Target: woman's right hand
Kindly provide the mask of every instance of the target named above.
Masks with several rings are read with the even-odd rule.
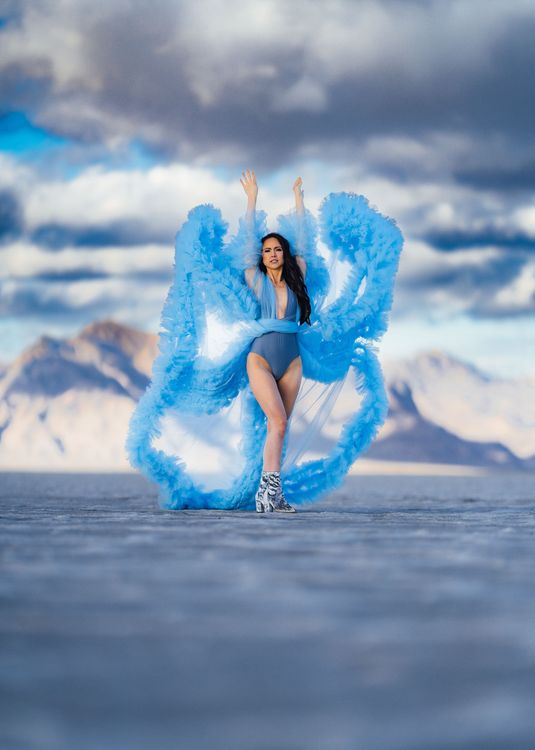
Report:
[[[302,184],[303,184],[302,178],[300,176],[296,178],[293,187],[294,195],[295,199],[296,207],[298,214],[304,214],[304,204]]]
[[[244,179],[240,178],[240,181],[248,198],[256,201],[257,196],[258,192],[258,188],[255,175],[254,170],[247,170],[246,172],[242,172],[243,178]]]

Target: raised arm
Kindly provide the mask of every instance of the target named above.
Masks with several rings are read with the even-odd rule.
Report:
[[[255,175],[254,170],[247,170],[246,172],[242,172],[242,178],[239,179],[247,196],[247,207],[246,214],[247,220],[254,225],[258,188]]]
[[[280,233],[288,239],[293,248],[294,254],[306,280],[308,292],[313,305],[317,306],[328,291],[329,285],[329,275],[324,257],[317,251],[317,224],[313,215],[304,205],[301,176],[295,180],[293,187],[296,206],[286,213],[278,215],[278,224]]]
[[[254,170],[247,170],[242,173],[240,181],[247,196],[247,207],[245,217],[246,232],[248,236],[248,244],[252,246],[256,223],[256,205],[258,193],[258,187]],[[245,278],[248,285],[252,288],[253,284],[254,265],[245,269]]]
[[[293,189],[295,198],[296,212],[299,222],[302,223],[305,217],[305,212],[302,185],[302,178],[298,177],[294,182]],[[299,254],[296,254],[296,261],[301,270],[304,279],[306,275],[306,262],[303,256]]]
[[[295,198],[296,210],[299,215],[304,215],[305,212],[302,185],[302,178],[298,177],[295,181],[293,187],[294,194]]]

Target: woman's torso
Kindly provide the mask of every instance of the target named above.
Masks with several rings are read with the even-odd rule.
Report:
[[[300,355],[297,333],[293,332],[280,332],[270,331],[259,336],[253,340],[250,350],[264,357],[269,363],[275,375],[280,376],[290,361],[295,357]],[[292,320],[296,319],[298,307],[297,297],[294,291],[286,284],[287,297],[284,315],[278,319]],[[261,308],[260,313],[261,317],[269,317],[271,306],[266,300],[266,295],[261,295],[264,301],[261,300]],[[271,280],[267,276],[263,279],[263,283],[272,284]],[[274,288],[276,301],[277,296]]]

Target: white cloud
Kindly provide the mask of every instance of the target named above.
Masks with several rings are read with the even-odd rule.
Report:
[[[517,278],[510,284],[504,287],[498,291],[495,297],[494,302],[496,309],[504,309],[505,311],[524,310],[535,298],[535,264],[531,263],[523,268]]]
[[[531,237],[535,238],[535,205],[531,204],[532,205],[520,206],[515,210],[514,210],[511,217],[512,222],[521,230]]]

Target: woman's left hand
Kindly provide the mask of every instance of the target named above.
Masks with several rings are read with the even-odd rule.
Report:
[[[301,177],[298,177],[295,181],[293,187],[294,192],[298,192],[301,193],[302,188],[302,184],[303,182]]]

